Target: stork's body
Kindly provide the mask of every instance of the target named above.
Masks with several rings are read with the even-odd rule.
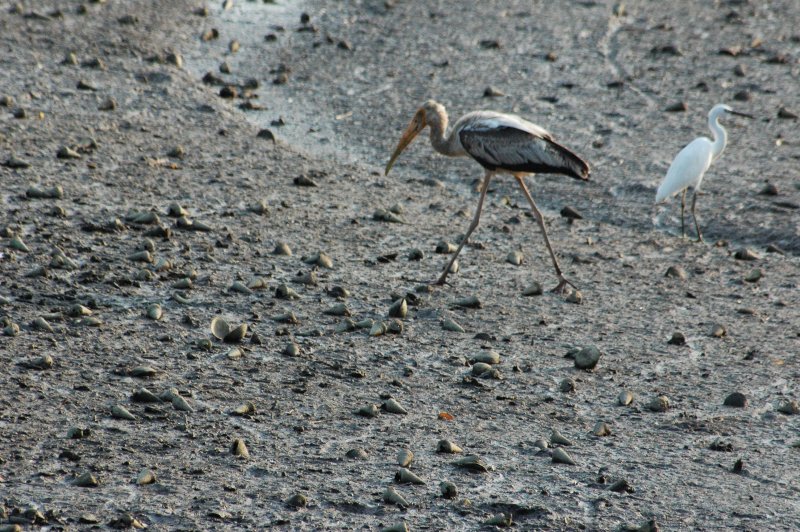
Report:
[[[682,236],[686,237],[684,217],[687,189],[693,188],[691,211],[698,237],[698,242],[703,240],[695,212],[696,202],[704,176],[710,167],[722,154],[727,144],[728,137],[727,132],[721,125],[719,121],[726,113],[751,118],[750,115],[734,111],[725,104],[716,104],[708,114],[708,124],[713,136],[713,140],[706,137],[700,137],[695,139],[682,149],[673,160],[663,181],[658,188],[656,195],[656,203],[662,202],[676,194],[681,193],[681,220]]]
[[[404,133],[386,168],[387,174],[400,154],[423,128],[430,126],[430,137],[433,148],[440,153],[450,156],[470,156],[485,168],[485,175],[480,188],[480,196],[477,210],[465,236],[456,252],[435,284],[444,284],[451,267],[473,231],[478,226],[483,203],[492,177],[497,173],[509,173],[514,175],[531,207],[532,212],[542,232],[559,280],[555,291],[562,291],[569,282],[563,275],[547,234],[543,218],[525,184],[524,175],[530,173],[557,173],[584,180],[589,178],[589,168],[586,162],[566,148],[555,142],[548,131],[517,116],[489,111],[472,112],[462,116],[448,131],[448,117],[443,106],[429,99],[417,112]]]

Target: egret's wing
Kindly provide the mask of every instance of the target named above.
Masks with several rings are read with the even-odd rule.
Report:
[[[712,142],[703,136],[690,143],[680,151],[672,162],[664,179],[658,189],[656,196],[656,203],[660,202],[691,186],[697,189],[712,161]]]
[[[515,172],[561,173],[581,179],[588,179],[589,171],[588,165],[579,157],[566,148],[553,141],[549,133],[535,125],[512,116],[499,114],[493,115],[482,114],[477,120],[462,122],[455,127],[460,127],[459,139],[465,151],[488,170],[498,169]],[[518,125],[525,126],[523,130]]]

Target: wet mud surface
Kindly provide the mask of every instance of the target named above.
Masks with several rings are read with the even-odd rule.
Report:
[[[798,120],[781,116],[798,112],[799,11],[793,3],[721,2],[713,5],[631,4],[621,13],[605,3],[481,2],[456,14],[447,2],[307,2],[305,23],[291,9],[240,1],[227,11],[193,2],[95,2],[26,2],[0,13],[0,125],[0,315],[4,316],[0,344],[0,519],[23,528],[105,526],[163,529],[383,529],[479,529],[499,514],[512,517],[516,529],[592,530],[656,525],[662,529],[790,529],[798,526],[798,351],[800,346]],[[435,156],[424,137],[412,144],[387,178],[382,168],[416,106],[433,96],[456,115],[482,107],[517,113],[547,128],[592,163],[592,182],[542,175],[529,179],[566,274],[581,290],[580,305],[546,290],[557,283],[540,235],[513,180],[498,178],[486,199],[482,220],[447,287],[419,288],[437,277],[449,256],[435,252],[440,241],[459,242],[476,206],[477,163]],[[655,190],[676,151],[706,130],[706,111],[721,100],[757,118],[728,120],[729,147],[707,176],[698,209],[707,245],[679,238],[679,205],[652,206]],[[219,317],[248,329],[240,342],[213,337],[210,323]],[[425,484],[396,482],[402,449],[414,453],[408,468]],[[577,349],[595,346],[601,355],[593,370],[576,369]],[[456,455],[436,451],[445,438],[464,450]],[[572,222],[558,214],[567,205],[584,216]],[[401,317],[389,307],[404,297],[408,311]],[[471,468],[456,463],[467,454],[481,457]],[[536,281],[546,289],[542,295],[522,295]],[[454,498],[442,497],[441,482],[456,486]],[[505,260],[513,250],[524,254],[521,266]],[[500,355],[487,371],[477,361]],[[217,96],[232,85],[240,98]],[[506,96],[484,98],[490,85]],[[760,194],[768,180],[778,195]],[[683,101],[686,112],[664,111]],[[554,462],[566,452],[574,464]],[[211,69],[221,81],[201,79]],[[274,253],[284,243],[292,255]]]

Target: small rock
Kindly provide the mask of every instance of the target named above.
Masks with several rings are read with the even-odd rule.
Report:
[[[793,400],[783,400],[779,405],[777,409],[781,413],[789,415],[795,415],[800,414],[800,402]]]
[[[382,408],[387,412],[391,413],[404,415],[409,412],[404,408],[393,398],[390,398],[383,403],[382,404]]]
[[[760,280],[763,276],[762,269],[755,268],[748,273],[745,277],[746,282],[754,283]]]
[[[73,482],[75,486],[82,487],[95,487],[99,486],[99,482],[96,478],[92,473],[87,472],[82,474],[76,478]]]
[[[590,370],[595,368],[601,357],[601,352],[594,346],[586,346],[574,355],[574,364],[576,368],[584,370]]]
[[[676,278],[683,280],[687,279],[687,274],[684,268],[680,266],[670,266],[665,273],[665,277],[669,277]]]
[[[413,453],[409,450],[405,449],[401,449],[397,455],[397,462],[399,466],[403,468],[407,468],[412,462],[414,457]]]
[[[709,333],[711,337],[721,338],[727,335],[727,331],[726,327],[720,324],[714,324],[711,328],[710,333]]]
[[[395,482],[400,483],[408,483],[418,485],[423,485],[427,483],[414,473],[407,469],[403,467],[398,470],[394,478]]]
[[[442,328],[445,330],[455,332],[463,333],[466,331],[463,327],[453,320],[448,318],[442,322]]]
[[[738,260],[752,261],[760,259],[760,256],[754,251],[748,248],[744,248],[739,250],[734,254],[734,258]]]
[[[483,93],[483,97],[488,98],[500,97],[505,96],[505,93],[493,86],[488,86]]]
[[[680,101],[682,102],[676,102],[667,106],[664,110],[667,112],[684,112],[688,110],[688,106],[686,102]]]
[[[656,412],[666,412],[671,407],[670,402],[668,397],[664,395],[660,395],[655,397],[646,405],[647,409]]]
[[[727,406],[739,408],[743,408],[747,406],[747,397],[743,393],[739,392],[733,392],[726,397],[723,404]]]
[[[113,405],[111,409],[111,413],[114,418],[132,421],[136,421],[136,417],[129,411],[124,407],[120,405]]]
[[[622,406],[626,406],[630,405],[633,401],[634,397],[632,393],[628,391],[623,391],[618,395],[617,400],[618,404]]]
[[[401,298],[394,302],[390,307],[388,313],[389,317],[399,318],[402,319],[406,317],[408,309],[406,298]]]
[[[306,507],[308,503],[307,497],[302,494],[298,493],[291,496],[286,502],[287,506],[295,508],[299,508]]]
[[[147,469],[143,469],[137,476],[136,483],[138,485],[147,485],[155,483],[157,480],[155,473],[151,470]]]
[[[593,435],[600,437],[610,436],[612,432],[608,424],[604,422],[600,422],[598,421],[595,425],[592,431]]]
[[[516,250],[509,253],[506,258],[506,262],[507,262],[513,265],[518,266],[522,264],[524,256],[522,252],[518,250]]]
[[[570,393],[575,391],[576,387],[576,383],[574,379],[570,378],[566,378],[561,381],[559,387],[560,391],[564,393]]]
[[[672,336],[668,342],[668,344],[682,346],[686,344],[686,338],[684,334],[680,332],[674,332]]]
[[[542,287],[541,283],[535,281],[527,287],[522,292],[523,296],[535,296],[542,295],[543,291],[543,287]]]
[[[455,499],[458,495],[458,491],[456,486],[454,483],[446,481],[442,481],[439,486],[442,497],[446,499]]]
[[[553,429],[550,438],[550,443],[554,445],[562,445],[569,446],[573,445],[572,441],[571,441],[560,433],[557,429]]]
[[[583,216],[574,208],[570,206],[564,206],[560,212],[561,217],[566,218],[570,220],[583,219]]]
[[[457,454],[463,452],[463,449],[453,442],[447,439],[443,439],[438,442],[437,447],[437,452],[440,453],[453,454]]]
[[[582,293],[578,290],[571,290],[568,295],[566,299],[567,302],[575,304],[581,304],[582,302]]]
[[[390,485],[385,491],[382,496],[384,501],[390,504],[394,504],[401,507],[406,507],[410,506],[409,502],[392,487]]]
[[[249,452],[245,443],[242,439],[235,439],[232,444],[230,450],[231,454],[247,459],[250,457]]]
[[[571,465],[576,465],[576,463],[568,453],[564,449],[559,447],[554,450],[552,454],[552,463],[559,463]]]

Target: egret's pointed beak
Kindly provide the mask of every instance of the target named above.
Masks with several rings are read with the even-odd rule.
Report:
[[[385,175],[387,175],[398,157],[404,150],[426,126],[425,112],[424,109],[419,109],[402,135],[399,142],[388,163],[385,169]]]
[[[729,111],[730,114],[747,118],[751,119],[755,118],[752,115],[735,111]]]

